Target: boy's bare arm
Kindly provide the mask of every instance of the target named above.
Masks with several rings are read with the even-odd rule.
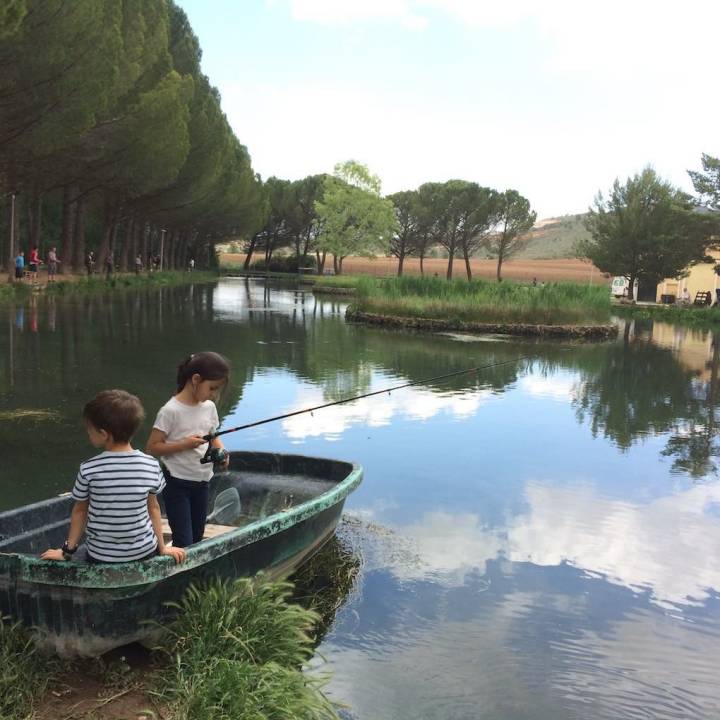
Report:
[[[166,433],[156,428],[153,428],[145,448],[146,453],[156,456],[162,456],[171,454],[185,450],[196,448],[207,442],[202,436],[191,436],[178,441],[168,442]]]
[[[147,505],[150,518],[158,543],[158,554],[172,556],[177,564],[185,560],[186,554],[184,549],[165,545],[163,534],[161,513],[158,501],[156,496],[151,494],[148,497]]]
[[[79,543],[85,529],[87,522],[89,499],[82,501],[76,501],[71,512],[71,519],[70,528],[67,539],[67,543],[70,548],[76,548]],[[41,559],[50,560],[64,560],[63,549],[48,549],[41,555]]]

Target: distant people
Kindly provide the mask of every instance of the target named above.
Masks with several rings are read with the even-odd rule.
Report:
[[[18,254],[15,259],[15,279],[22,281],[24,277],[25,260],[24,251],[20,250]]]
[[[94,273],[95,269],[95,255],[92,250],[87,253],[86,260],[86,268],[88,276],[90,276]]]
[[[143,268],[142,256],[139,252],[136,256],[134,263],[135,272],[136,276],[140,274]]]
[[[195,265],[195,261],[194,258],[191,257],[189,261],[188,267],[188,271],[193,273]]]
[[[38,267],[41,261],[39,255],[39,251],[36,245],[31,251],[29,261],[29,270],[31,275],[32,283],[35,284],[37,283],[37,279]]]
[[[689,291],[687,287],[685,287],[682,292],[681,296],[681,300],[682,304],[687,305],[689,305],[691,301],[691,297]]]
[[[47,260],[48,278],[48,283],[54,282],[56,277],[58,264],[60,261],[57,256],[56,246],[52,246],[48,252]]]
[[[109,251],[105,261],[105,278],[108,282],[112,275],[114,268],[114,260],[112,251]]]
[[[537,279],[536,277],[533,277],[532,284],[533,287],[537,287],[538,284]]]
[[[159,271],[161,266],[161,259],[159,255],[156,255],[153,261],[154,269],[155,273]]]

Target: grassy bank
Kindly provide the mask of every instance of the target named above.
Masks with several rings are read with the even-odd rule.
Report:
[[[180,271],[165,271],[149,274],[114,274],[109,281],[100,275],[77,277],[70,279],[60,279],[55,282],[45,285],[41,284],[34,286],[28,283],[9,283],[0,285],[0,302],[24,300],[34,293],[42,294],[63,295],[73,293],[86,293],[105,292],[110,290],[133,289],[173,286],[191,283],[210,282],[217,279],[217,273],[208,271],[200,271],[191,273]]]
[[[712,307],[705,307],[666,305],[645,306],[629,305],[613,305],[613,313],[626,318],[634,318],[644,320],[648,319],[691,327],[710,329],[720,329],[720,308]]]
[[[25,628],[0,622],[0,720],[47,720],[58,717],[89,720],[130,716],[147,718],[171,717],[175,720],[337,720],[336,708],[323,693],[324,677],[302,670],[314,651],[313,635],[319,615],[291,602],[292,585],[288,583],[264,583],[243,579],[232,582],[213,582],[204,587],[190,588],[176,608],[176,617],[165,627],[160,645],[142,666],[131,670],[124,656],[71,662],[44,657],[34,647]]]
[[[19,720],[30,717],[47,687],[49,681],[59,668],[59,662],[42,656],[33,645],[26,630],[17,624],[11,624],[0,619],[0,720]]]
[[[511,323],[558,325],[602,323],[608,322],[611,312],[611,302],[606,288],[574,283],[555,283],[537,287],[506,281],[500,283],[476,280],[469,283],[464,280],[447,281],[437,278],[404,277],[379,281],[367,278],[358,278],[355,285],[357,294],[352,306],[363,312],[389,316],[506,324]]]

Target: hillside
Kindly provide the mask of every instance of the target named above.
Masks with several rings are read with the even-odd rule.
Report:
[[[587,238],[589,234],[584,225],[585,214],[577,214],[539,220],[527,236],[528,242],[526,246],[513,257],[527,259],[548,259],[575,258],[574,247],[578,241]]]

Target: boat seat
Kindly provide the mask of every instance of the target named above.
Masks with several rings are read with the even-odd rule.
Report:
[[[204,530],[203,539],[210,539],[237,529],[236,526],[207,523]],[[162,517],[162,524],[163,534],[166,545],[172,545],[171,538],[171,530],[167,518]]]

